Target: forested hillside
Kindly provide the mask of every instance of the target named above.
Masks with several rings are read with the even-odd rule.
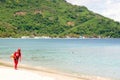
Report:
[[[13,37],[17,38],[23,36],[32,36],[30,37],[39,36],[44,36],[57,37],[61,37],[63,38],[67,36],[72,37],[78,37],[82,36],[89,37],[107,37],[120,38],[120,23],[118,22],[116,22],[108,18],[102,16],[93,12],[88,10],[86,7],[82,6],[78,6],[72,5],[68,3],[64,0],[0,0],[0,37]]]

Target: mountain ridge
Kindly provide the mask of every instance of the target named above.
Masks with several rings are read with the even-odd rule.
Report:
[[[78,37],[83,36],[93,38],[101,37],[102,38],[106,37],[115,38],[119,38],[120,36],[120,23],[93,12],[88,10],[85,6],[79,6],[68,3],[64,0],[38,0],[40,1],[36,0],[31,1],[27,0],[1,0],[0,3],[0,37],[13,37],[17,38],[23,36],[43,36],[58,37],[63,38],[68,36],[71,37]]]

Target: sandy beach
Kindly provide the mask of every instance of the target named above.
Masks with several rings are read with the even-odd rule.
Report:
[[[9,63],[4,61],[0,61],[0,80],[15,80],[13,79],[22,80],[113,80],[111,79],[105,78],[94,76],[90,76],[82,75],[78,76],[64,73],[52,70],[50,70],[43,68],[38,68],[30,66],[23,65],[19,65],[19,69],[18,70],[14,70],[12,66],[12,63]]]

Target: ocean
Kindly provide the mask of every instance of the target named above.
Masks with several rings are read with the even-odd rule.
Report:
[[[120,69],[120,39],[0,39],[0,59],[11,62],[10,55],[19,48],[21,48],[22,54],[22,63],[24,64],[36,66],[40,66],[56,70],[61,71],[67,73],[80,75],[79,74],[91,75],[105,77],[116,79],[120,79],[120,73],[119,75]]]

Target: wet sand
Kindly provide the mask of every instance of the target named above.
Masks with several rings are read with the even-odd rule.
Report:
[[[65,73],[54,70],[47,69],[42,67],[38,67],[25,65],[19,65],[19,66],[18,70],[14,70],[13,65],[13,64],[8,62],[2,61],[0,59],[0,73],[1,77],[0,75],[0,80],[14,80],[15,76],[17,79],[18,80],[25,80],[23,79],[28,80],[111,80],[113,79],[104,78],[97,76],[92,76],[82,75],[82,74],[78,76],[79,75],[69,74]]]

